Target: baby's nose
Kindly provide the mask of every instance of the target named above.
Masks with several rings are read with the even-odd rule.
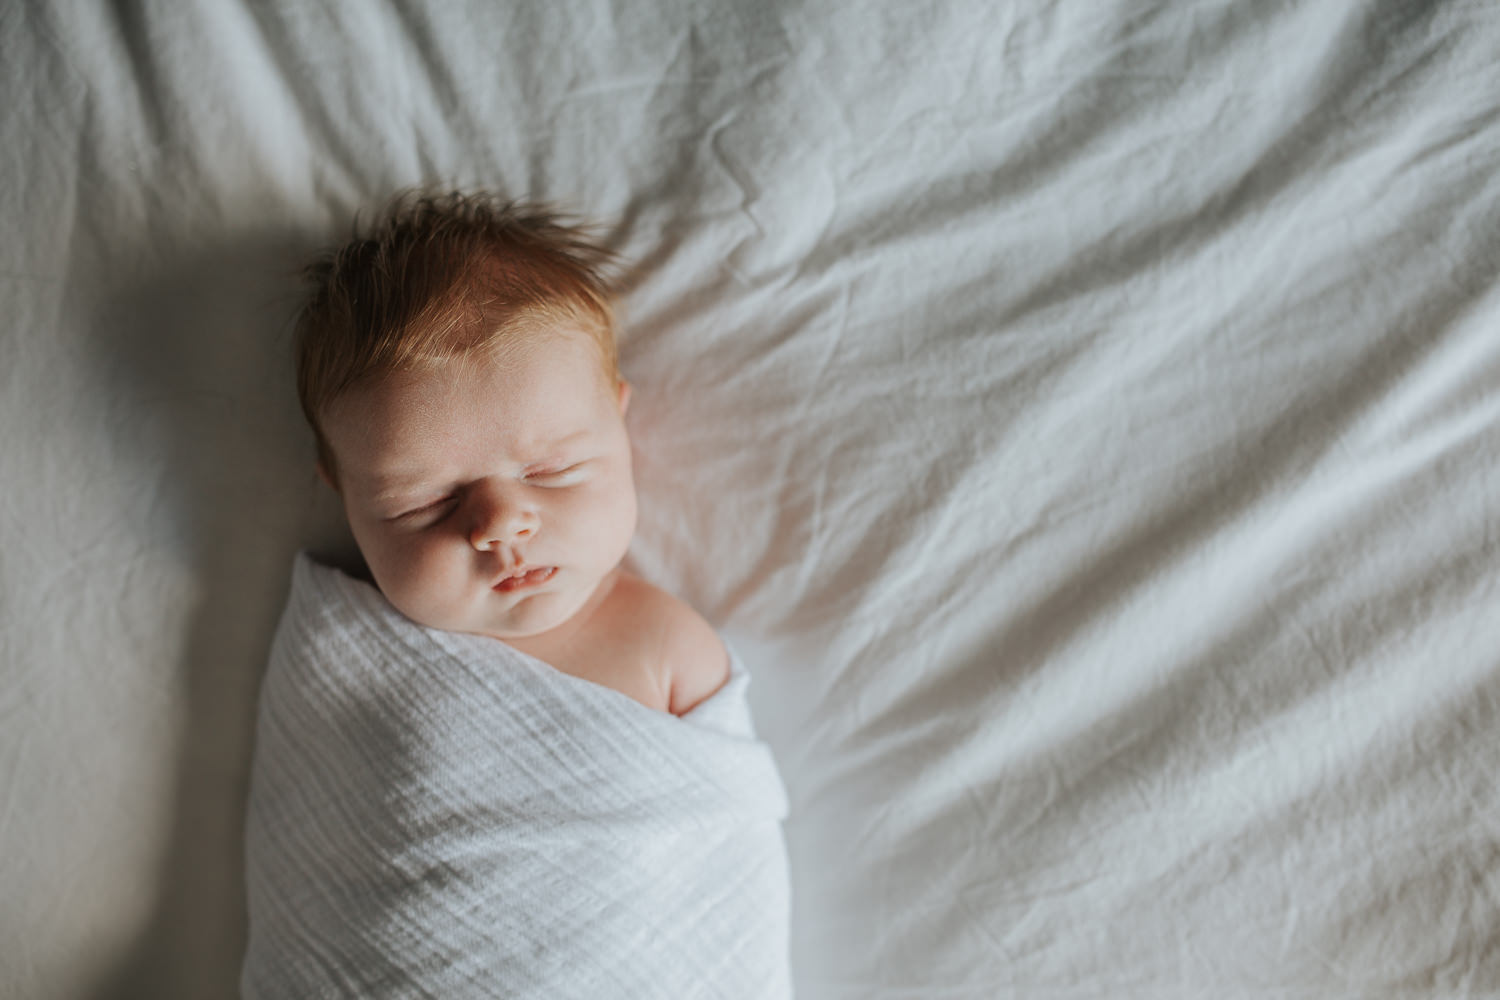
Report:
[[[535,511],[529,505],[501,495],[496,491],[487,496],[478,499],[470,537],[473,547],[481,551],[488,551],[498,546],[529,538],[535,534],[540,521]]]

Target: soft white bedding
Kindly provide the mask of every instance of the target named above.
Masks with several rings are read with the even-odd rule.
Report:
[[[242,829],[256,690],[295,550],[348,551],[333,503],[317,483],[291,392],[286,326],[304,253],[346,232],[353,212],[408,184],[483,185],[559,201],[599,218],[627,260],[624,353],[644,515],[633,566],[696,604],[737,646],[755,678],[751,704],[789,787],[795,985],[802,1000],[1099,996],[1298,998],[1500,995],[1500,473],[1500,8],[1481,0],[748,3],[746,2],[14,4],[0,8],[0,201],[9,230],[0,252],[0,483],[0,847],[4,854],[0,996],[231,996],[245,942]]]

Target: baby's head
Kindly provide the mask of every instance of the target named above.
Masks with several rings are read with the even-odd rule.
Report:
[[[397,200],[363,235],[312,265],[315,293],[297,322],[298,392],[316,436],[319,474],[340,493],[352,532],[381,591],[405,615],[425,625],[510,639],[539,635],[567,622],[597,594],[625,554],[637,520],[630,448],[623,421],[630,390],[618,373],[610,296],[601,271],[609,255],[546,211],[475,195]]]

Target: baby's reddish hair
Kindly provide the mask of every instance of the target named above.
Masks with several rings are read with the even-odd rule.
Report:
[[[488,193],[453,193],[441,195],[400,195],[351,241],[319,257],[305,272],[314,290],[296,322],[297,387],[301,407],[315,434],[319,463],[337,483],[337,462],[321,426],[330,403],[352,388],[394,374],[461,359],[500,347],[528,334],[564,326],[590,336],[599,347],[605,375],[612,387],[619,379],[612,298],[603,272],[613,255],[590,241],[586,228],[568,223],[545,206],[506,201]]]

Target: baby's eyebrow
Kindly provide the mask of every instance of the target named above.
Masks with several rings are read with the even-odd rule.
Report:
[[[417,485],[408,486],[388,487],[375,490],[371,495],[373,502],[381,504],[390,503],[397,503],[404,504],[418,499],[423,493],[428,492]]]
[[[388,471],[376,470],[361,478],[364,491],[375,499],[386,500],[426,490],[431,487],[435,477],[418,470],[392,469]]]
[[[554,441],[541,450],[548,453],[557,451],[590,436],[591,430],[586,428],[563,437]]]
[[[535,465],[541,462],[556,460],[560,454],[578,442],[590,437],[592,432],[588,428],[552,440],[550,443],[541,444],[523,449],[523,453],[517,456],[517,464],[523,466]]]

